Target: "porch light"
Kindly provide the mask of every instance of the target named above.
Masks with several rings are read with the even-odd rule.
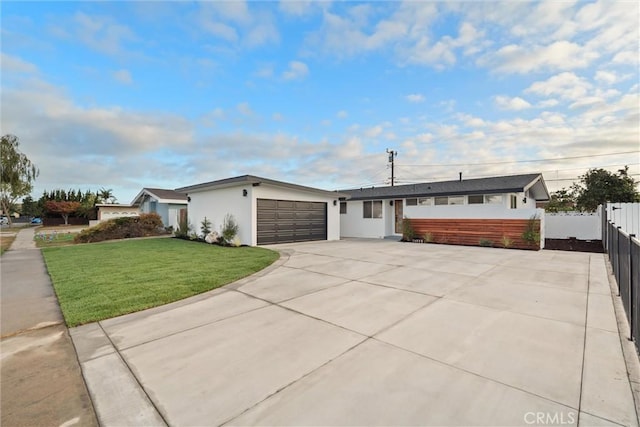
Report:
[[[389,202],[390,206],[393,206],[393,200],[390,200],[390,204]]]
[[[527,203],[527,199],[525,196],[522,200],[522,201],[525,205]]]
[[[333,206],[336,206],[337,204],[337,200],[333,200]]]
[[[247,197],[248,194],[247,189],[243,189],[242,191],[243,197]]]

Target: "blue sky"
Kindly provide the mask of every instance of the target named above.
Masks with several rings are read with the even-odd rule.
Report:
[[[551,191],[568,186],[589,168],[602,167],[614,171],[628,164],[635,179],[640,179],[639,52],[639,7],[636,1],[460,2],[313,2],[309,1],[233,2],[2,2],[1,86],[1,131],[19,136],[22,149],[41,169],[33,195],[57,188],[112,189],[120,202],[128,202],[144,187],[174,188],[248,173],[332,190],[389,183],[390,172],[385,149],[397,150],[396,178],[399,183],[457,179],[459,171],[467,178],[542,171]]]

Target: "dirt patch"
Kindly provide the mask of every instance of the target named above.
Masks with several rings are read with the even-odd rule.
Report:
[[[544,249],[552,250],[575,251],[582,252],[603,253],[604,251],[602,241],[598,240],[562,239],[545,239],[545,245]]]

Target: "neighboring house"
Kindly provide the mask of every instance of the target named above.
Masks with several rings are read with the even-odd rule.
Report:
[[[255,245],[316,240],[338,240],[340,236],[340,228],[339,199],[346,196],[339,193],[282,182],[250,175],[236,177],[179,188],[175,191],[186,193],[188,202],[188,218],[193,232],[200,234],[201,223],[205,217],[212,222],[212,229],[219,231],[227,214],[233,215],[239,227],[238,236],[242,244]]]
[[[111,219],[121,217],[139,216],[140,212],[138,207],[126,204],[95,204],[98,209],[97,218],[97,223]]]
[[[345,190],[340,191],[349,196],[347,201],[342,201],[340,208],[341,237],[382,238],[388,236],[401,236],[403,231],[403,218],[433,220],[429,225],[436,231],[445,227],[443,219],[469,220],[474,219],[492,220],[527,219],[539,212],[536,208],[536,202],[549,200],[549,194],[541,174],[520,175],[413,184],[385,187],[375,187]],[[500,223],[494,221],[493,226]]]
[[[156,213],[161,217],[162,221],[165,226],[171,226],[177,230],[180,215],[180,211],[187,208],[187,194],[173,190],[153,188],[143,188],[134,199],[131,204],[138,206],[141,213]]]

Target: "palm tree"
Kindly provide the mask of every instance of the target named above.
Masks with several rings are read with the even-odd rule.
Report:
[[[104,203],[115,203],[117,200],[113,193],[113,189],[108,189],[102,188],[98,191],[97,195],[99,200]]]

